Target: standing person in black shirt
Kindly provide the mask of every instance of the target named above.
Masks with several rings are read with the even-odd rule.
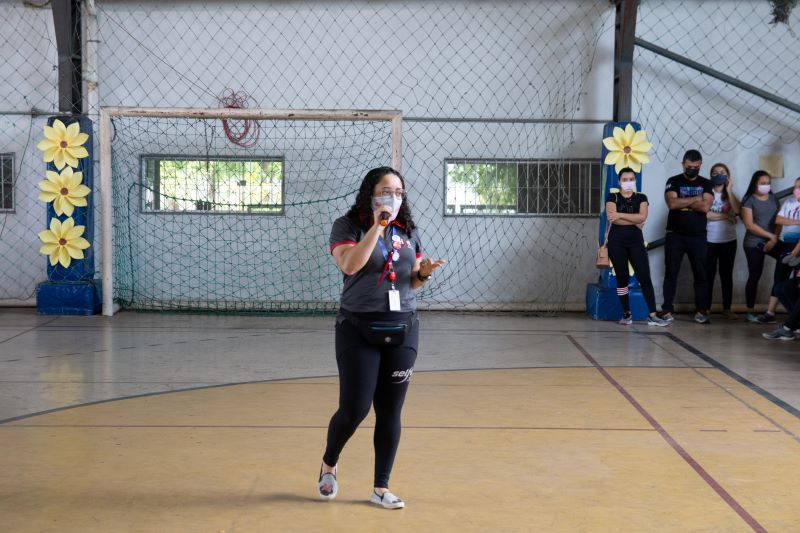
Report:
[[[657,316],[654,291],[650,275],[649,262],[641,228],[648,216],[648,201],[646,195],[635,191],[635,172],[630,168],[622,168],[618,174],[620,192],[611,192],[606,199],[606,211],[608,223],[611,224],[607,241],[609,259],[614,267],[617,283],[617,293],[623,308],[623,316],[619,324],[629,325],[633,322],[629,302],[629,263],[631,264],[640,284],[649,312],[648,325],[659,326],[668,326],[669,322]]]
[[[661,317],[669,321],[673,320],[673,303],[677,287],[677,280],[684,254],[688,255],[693,273],[696,311],[694,318],[697,323],[708,323],[710,306],[706,264],[707,249],[706,234],[707,214],[713,201],[713,187],[711,181],[698,175],[703,160],[698,150],[690,150],[685,153],[682,162],[684,173],[669,178],[666,185],[665,198],[669,210],[665,246],[665,273],[663,285],[663,300]]]

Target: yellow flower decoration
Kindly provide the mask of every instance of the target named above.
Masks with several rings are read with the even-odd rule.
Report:
[[[629,167],[638,173],[641,169],[641,165],[650,162],[647,152],[652,148],[652,144],[646,140],[646,133],[644,130],[634,131],[633,126],[629,123],[624,129],[617,127],[614,128],[612,137],[603,139],[603,143],[609,152],[605,159],[604,164],[615,165],[615,169],[618,173],[622,168]]]
[[[74,219],[68,218],[61,223],[55,216],[50,222],[50,229],[39,232],[38,236],[43,243],[40,248],[40,253],[49,255],[50,265],[55,266],[58,262],[65,268],[69,266],[72,259],[84,259],[83,250],[90,247],[90,243],[82,236],[86,226],[75,226]]]
[[[52,171],[46,171],[47,180],[40,181],[38,185],[43,190],[39,194],[38,199],[45,202],[53,202],[53,206],[56,214],[63,215],[72,216],[75,206],[83,207],[87,206],[87,201],[86,196],[92,191],[85,185],[81,184],[82,178],[82,172],[73,172],[72,167],[67,167],[60,174]]]
[[[79,159],[88,156],[88,150],[82,146],[89,138],[88,134],[80,132],[79,123],[75,122],[66,127],[61,120],[55,119],[52,127],[45,125],[44,130],[45,138],[36,146],[44,152],[43,157],[44,162],[53,162],[59,171],[66,165],[77,168]]]

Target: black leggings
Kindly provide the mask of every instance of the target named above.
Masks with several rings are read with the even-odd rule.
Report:
[[[777,297],[789,313],[789,316],[784,324],[785,327],[794,331],[800,329],[800,278],[796,277],[778,283],[773,289],[772,295]]]
[[[723,305],[723,310],[730,310],[732,303],[734,262],[736,253],[737,241],[733,240],[725,243],[707,243],[707,266],[708,296],[709,305],[712,300],[714,282],[717,271],[717,264],[719,264],[719,272],[721,284]]]
[[[656,306],[653,286],[651,280],[648,257],[641,230],[634,226],[613,225],[609,234],[607,246],[610,260],[614,268],[617,281],[617,290],[624,312],[629,312],[628,286],[630,279],[628,264],[630,262],[640,284],[644,298],[650,313],[656,312]]]
[[[751,247],[745,246],[744,250],[748,265],[748,277],[745,288],[746,305],[749,310],[754,308],[759,283],[763,270],[765,257],[768,255],[776,259],[776,262],[773,279],[773,287],[782,281],[788,279],[792,269],[786,265],[782,264],[780,260],[781,254],[792,251],[793,246],[779,241],[770,251],[765,253],[761,247]]]
[[[373,404],[376,418],[373,440],[375,453],[374,486],[388,488],[388,482],[401,435],[401,412],[417,355],[419,324],[415,318],[403,345],[394,347],[380,347],[369,344],[356,329],[341,313],[336,320],[336,356],[340,380],[338,409],[331,419],[328,430],[326,450],[322,460],[331,467],[338,463],[340,453]],[[382,321],[396,318],[398,313],[372,315],[358,314],[360,318]]]

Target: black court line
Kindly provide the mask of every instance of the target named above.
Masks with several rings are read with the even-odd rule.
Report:
[[[720,362],[691,345],[670,332],[654,333],[666,336],[691,353],[735,380],[773,403],[782,409],[800,419],[800,409],[798,409],[742,376]]]
[[[192,387],[151,392],[117,397],[60,407],[3,419],[0,419],[0,425],[62,411],[106,403],[168,394],[216,388],[244,385],[318,379],[337,378],[338,374],[279,378],[238,382],[229,382]],[[415,373],[458,372],[473,372],[499,370],[528,370],[561,369],[569,368],[582,369],[591,368],[587,366],[573,366],[527,366],[505,367],[459,368],[427,370],[419,370]],[[666,368],[664,367],[645,367],[623,366],[619,368]]]
[[[669,338],[682,347],[708,364],[732,378],[796,417],[800,420],[800,410],[787,403],[768,392],[670,332],[655,332],[632,330],[635,334],[648,336],[663,336]],[[337,377],[337,374],[326,375],[295,377],[223,383],[163,391],[159,391],[112,398],[56,408],[0,420],[0,425],[15,421],[65,410],[115,401],[159,395],[221,387],[241,385],[310,379]],[[587,368],[582,366],[569,366],[486,367],[480,368],[460,368],[417,371],[419,373],[461,371],[470,371],[563,368]],[[649,367],[624,366],[618,368],[703,368],[707,367],[672,367],[656,366]],[[584,334],[597,332],[593,330],[571,330],[572,333]],[[560,332],[568,335],[568,330],[537,330],[541,331]],[[617,368],[614,366],[609,366],[605,368]]]
[[[1,340],[0,344],[7,342],[39,328],[41,328],[55,321],[61,317],[56,317],[41,324],[34,326],[8,338]]]
[[[730,390],[703,373],[700,368],[693,368],[691,369],[703,379],[711,383],[725,394],[729,395],[748,409],[767,421],[778,429],[772,430],[753,430],[756,432],[782,432],[800,444],[800,437],[796,434],[753,405]]]
[[[633,396],[630,392],[613,377],[585,348],[572,337],[568,335],[567,337],[570,341],[608,382],[613,387],[627,400],[630,404],[651,426],[662,438],[706,483],[737,515],[755,531],[759,533],[766,533],[766,529],[683,447],[674,438]]]

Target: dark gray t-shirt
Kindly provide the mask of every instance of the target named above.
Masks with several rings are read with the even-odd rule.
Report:
[[[746,198],[742,204],[742,208],[747,208],[751,209],[753,217],[753,222],[758,226],[770,232],[774,232],[775,222],[775,218],[780,207],[780,203],[774,194],[770,193],[767,199],[763,201],[759,200],[753,195]],[[767,240],[763,238],[747,231],[744,239],[743,246],[748,247],[755,247]]]
[[[362,269],[351,276],[344,275],[344,284],[341,296],[341,307],[350,312],[389,312],[388,292],[391,287],[386,274],[383,281],[379,282],[387,262],[380,246],[377,242],[366,264]],[[417,258],[422,257],[422,249],[419,235],[416,229],[407,234],[405,228],[398,223],[394,222],[387,227],[384,242],[388,253],[397,252],[397,258],[393,262],[394,270],[396,274],[395,288],[400,291],[401,311],[416,311],[415,291],[411,287],[411,274]],[[330,236],[330,251],[343,244],[356,244],[364,237],[365,232],[353,219],[343,216],[334,222]]]

